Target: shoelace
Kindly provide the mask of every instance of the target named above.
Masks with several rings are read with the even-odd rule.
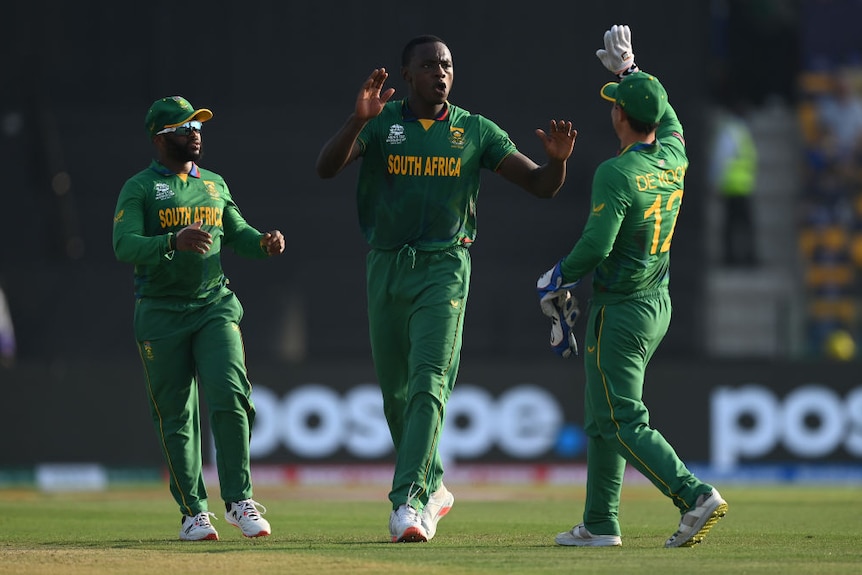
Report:
[[[265,514],[267,511],[265,507],[252,499],[248,499],[235,503],[239,508],[240,514],[248,517],[249,519],[256,520],[260,519],[260,515]]]
[[[213,527],[209,518],[209,516],[216,517],[214,513],[208,512],[200,512],[192,518],[191,525],[205,528],[208,527]]]

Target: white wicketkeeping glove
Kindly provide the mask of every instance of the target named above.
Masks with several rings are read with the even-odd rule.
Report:
[[[630,29],[628,25],[614,25],[604,33],[604,49],[597,50],[596,55],[607,69],[614,74],[618,76],[630,68],[634,65],[635,58],[632,46]]]
[[[570,295],[569,289],[577,286],[580,280],[574,282],[564,283],[563,280],[561,266],[563,258],[537,280],[537,292],[540,302],[542,313],[551,319],[551,331],[550,344],[554,352],[565,358],[578,354],[578,348],[576,340],[572,332],[572,328],[580,312],[577,299]]]
[[[551,319],[550,345],[553,351],[564,358],[568,358],[579,353],[577,342],[572,329],[580,313],[577,299],[566,290],[559,293],[557,297],[542,300],[540,304],[543,314]]]

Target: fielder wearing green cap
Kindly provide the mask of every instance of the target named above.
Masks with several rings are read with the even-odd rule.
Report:
[[[665,547],[686,547],[699,543],[729,508],[717,489],[692,475],[660,432],[650,427],[648,411],[642,399],[646,367],[668,330],[671,317],[669,286],[670,249],[684,193],[684,178],[688,165],[682,126],[668,100],[666,90],[656,77],[641,71],[635,66],[629,26],[614,26],[604,34],[605,48],[596,52],[601,62],[621,80],[604,86],[600,96],[612,102],[610,120],[621,145],[618,154],[599,165],[593,177],[590,213],[581,236],[569,253],[541,277],[537,285],[541,302],[554,301],[555,293],[569,289],[592,273],[592,294],[585,333],[585,369],[584,430],[588,438],[586,499],[581,523],[555,537],[556,543],[568,546],[617,546],[622,544],[618,513],[625,468],[627,463],[652,482],[679,510],[681,517],[676,532],[665,541]]]
[[[206,398],[215,450],[220,492],[226,508],[225,519],[248,537],[267,536],[271,530],[263,507],[253,500],[250,461],[250,436],[255,414],[239,325],[244,311],[224,275],[219,254],[225,246],[244,258],[263,259],[284,252],[284,237],[277,229],[263,234],[245,221],[223,177],[197,165],[203,156],[202,123],[213,117],[209,109],[196,109],[180,95],[154,101],[144,119],[157,156],[147,168],[129,178],[121,189],[114,214],[113,245],[117,260],[134,264],[134,334],[144,368],[146,388],[153,424],[166,461],[170,491],[182,514],[180,540],[217,540],[219,536],[211,522],[201,456],[204,441],[200,427],[199,391]]]
[[[150,136],[154,137],[167,128],[174,128],[191,121],[206,122],[214,116],[209,109],[204,108],[196,110],[186,99],[180,96],[172,96],[159,99],[152,104],[146,115],[145,126]]]
[[[609,101],[614,102],[630,117],[646,124],[654,124],[659,122],[666,112],[668,104],[667,92],[656,77],[644,72],[633,72],[623,77],[621,83],[611,82],[603,87],[600,93],[603,98]]]

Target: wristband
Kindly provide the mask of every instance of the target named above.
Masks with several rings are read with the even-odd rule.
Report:
[[[640,71],[636,63],[633,62],[631,66],[627,69],[618,74],[618,78],[621,80],[626,76],[630,74],[635,73]]]
[[[169,252],[177,250],[176,249],[176,238],[175,234],[171,232],[171,233],[168,234],[168,250]]]

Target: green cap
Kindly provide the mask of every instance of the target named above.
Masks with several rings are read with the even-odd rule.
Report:
[[[212,118],[213,114],[209,109],[196,109],[184,98],[180,96],[172,96],[159,99],[152,104],[146,115],[145,127],[151,138],[164,128],[179,126],[189,121],[194,120],[204,122]]]
[[[609,101],[616,102],[630,117],[647,124],[657,123],[663,115],[667,106],[667,92],[656,77],[644,72],[635,72],[624,77],[620,83],[611,82],[601,88],[601,97]]]

